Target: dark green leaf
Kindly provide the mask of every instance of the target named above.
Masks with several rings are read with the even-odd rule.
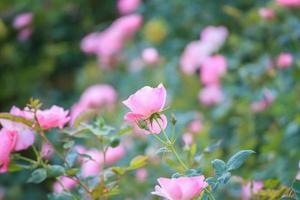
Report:
[[[37,170],[33,171],[31,175],[27,181],[29,183],[35,183],[37,184],[42,182],[47,178],[47,174],[46,169],[42,168],[38,169],[35,169]]]
[[[227,169],[228,171],[236,169],[240,167],[251,154],[255,153],[254,151],[250,150],[243,150],[241,151],[240,151],[234,155],[228,160],[227,165]]]

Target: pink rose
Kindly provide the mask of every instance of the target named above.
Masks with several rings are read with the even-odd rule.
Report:
[[[260,8],[259,10],[259,14],[263,19],[270,20],[274,18],[275,17],[275,13],[273,9],[269,8]]]
[[[151,194],[156,195],[157,195],[169,200],[191,200],[201,195],[202,190],[208,186],[208,183],[204,181],[204,176],[197,176],[195,177],[184,177],[168,179],[169,178],[160,178],[158,179],[159,185],[155,185],[155,191]]]
[[[193,133],[197,133],[201,132],[201,131],[203,127],[202,122],[202,118],[200,113],[197,113],[194,119],[190,122],[188,126],[188,130]]]
[[[139,182],[145,182],[148,176],[148,172],[146,168],[141,168],[137,170],[136,173],[136,180]]]
[[[198,97],[200,102],[204,104],[204,105],[208,105],[208,106],[217,104],[221,103],[224,99],[224,97],[222,92],[219,86],[211,85],[212,86],[207,86],[200,92]]]
[[[32,33],[32,29],[30,28],[26,28],[22,30],[21,30],[18,35],[18,39],[21,41],[25,41],[29,39]]]
[[[299,7],[300,5],[300,0],[276,0],[277,4],[281,5],[279,6],[290,7]]]
[[[138,8],[140,4],[140,0],[118,0],[118,4],[117,5],[118,9],[121,14],[127,14],[133,12]]]
[[[2,127],[8,130],[17,132],[17,137],[16,144],[14,148],[15,151],[20,151],[28,148],[34,143],[35,137],[33,129],[25,124],[12,121],[3,119],[0,119],[0,124],[1,122]],[[17,116],[22,117],[28,120],[33,120],[34,116],[33,112],[31,112],[25,108],[25,110],[22,110],[17,107],[13,106],[10,111],[10,114]]]
[[[36,114],[37,119],[39,124],[43,129],[48,130],[52,128],[57,128],[55,127],[63,128],[66,123],[70,120],[70,117],[68,117],[68,112],[70,111],[66,111],[62,108],[55,105],[50,108],[51,109],[43,110],[38,110]]]
[[[228,35],[228,31],[226,27],[222,26],[214,27],[216,26],[206,26],[202,31],[200,36],[200,40],[204,43],[210,46],[210,48],[212,52],[216,51],[222,46],[226,39]]]
[[[41,151],[41,155],[43,159],[49,160],[52,156],[54,152],[53,146],[51,144],[47,143],[43,143],[42,146]]]
[[[105,163],[110,165],[113,164],[118,161],[122,158],[123,158],[126,152],[125,153],[125,148],[121,145],[118,146],[113,148],[114,147],[109,147],[106,152],[105,157]]]
[[[25,27],[29,25],[32,22],[33,14],[28,12],[26,13],[22,13],[16,16],[13,23],[13,27],[16,29],[20,29]]]
[[[224,74],[225,74],[227,68],[227,64],[226,60],[223,56],[219,55],[215,55],[210,57],[209,57],[202,63],[201,68],[201,75],[200,73],[202,83],[206,85],[214,84],[217,85],[219,84],[219,78]]]
[[[55,182],[53,186],[53,191],[56,193],[60,193],[64,191],[64,189],[69,190],[73,189],[77,185],[77,181],[76,181],[73,179],[69,177],[65,176],[61,176],[59,179],[59,181]]]
[[[161,83],[158,87],[154,88],[147,86],[144,87],[139,90],[128,98],[127,100],[123,101],[123,104],[129,108],[132,111],[127,113],[124,118],[127,121],[134,121],[145,120],[151,132],[157,134],[161,132],[159,125],[164,129],[167,125],[167,120],[165,115],[160,114],[160,118],[157,119],[158,123],[154,120],[151,122],[149,118],[154,114],[159,112],[163,110],[165,104],[166,98],[166,91],[163,85]]]
[[[254,193],[254,194],[256,193],[263,188],[263,182],[259,181],[254,181],[251,183],[247,183],[247,185],[243,186],[242,189],[242,199],[245,200],[250,200],[251,198],[251,194]]]
[[[152,65],[158,63],[159,59],[159,54],[155,48],[147,48],[143,50],[142,54],[142,58],[146,64]]]
[[[276,62],[278,67],[282,69],[287,68],[293,63],[293,57],[290,53],[286,53],[285,52],[281,53],[277,58],[277,61]]]
[[[12,131],[4,128],[0,130],[0,173],[4,173],[8,171],[8,168],[10,160],[10,155],[13,150],[14,150],[18,137],[17,131]]]
[[[253,112],[261,112],[265,110],[274,100],[274,97],[270,90],[264,90],[263,97],[263,99],[258,101],[256,101],[251,104],[251,108]]]

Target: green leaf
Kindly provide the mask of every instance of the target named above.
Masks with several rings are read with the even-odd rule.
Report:
[[[57,177],[61,176],[65,174],[65,170],[64,167],[63,167],[59,165],[50,165],[49,167],[48,165],[47,172],[48,177]]]
[[[29,183],[35,183],[37,184],[42,182],[47,178],[47,174],[46,169],[42,168],[41,168],[34,170],[31,175],[27,181]]]
[[[217,159],[216,159],[212,161],[212,163],[214,170],[216,178],[217,177],[221,177],[226,171],[227,173],[227,169],[226,164],[224,161]]]
[[[119,145],[120,141],[118,138],[115,138],[111,140],[110,145],[112,147],[117,147]]]
[[[69,166],[69,167],[73,167],[76,162],[76,161],[78,157],[78,153],[75,151],[70,151],[72,152],[68,153],[65,159]]]
[[[25,168],[20,165],[16,164],[10,164],[9,167],[8,171],[11,172],[15,172],[20,171],[24,169]]]
[[[126,168],[116,167],[112,167],[112,171],[116,173],[117,174],[122,175],[126,172]]]
[[[48,195],[48,199],[51,200],[72,200],[75,199],[71,196],[73,195],[67,192],[62,192],[60,193],[53,193]]]
[[[231,173],[229,172],[227,172],[225,173],[217,179],[218,181],[219,182],[223,184],[226,184],[229,180],[231,177]]]
[[[227,169],[228,171],[236,169],[240,167],[251,154],[255,153],[254,151],[250,150],[243,150],[241,151],[240,151],[234,155],[228,160],[227,165]]]
[[[158,149],[155,153],[157,154],[161,154],[171,152],[167,147],[162,147]]]
[[[72,148],[75,144],[75,141],[71,140],[71,141],[66,142],[63,146],[64,149],[68,149]]]
[[[148,156],[144,156],[141,155],[137,156],[131,160],[129,167],[126,169],[131,170],[136,169],[141,167],[145,165],[148,159]]]

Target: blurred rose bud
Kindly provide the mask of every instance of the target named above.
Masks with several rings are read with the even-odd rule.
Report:
[[[270,20],[274,18],[275,17],[275,13],[273,9],[269,8],[260,8],[259,10],[259,14],[263,19]]]
[[[296,7],[300,7],[300,0],[276,0],[277,4],[284,7],[292,7],[290,8]]]
[[[147,48],[143,50],[142,54],[142,58],[146,64],[153,65],[158,63],[160,58],[158,51],[154,48]]]
[[[282,53],[277,57],[277,61],[276,62],[278,67],[282,69],[287,68],[293,63],[293,58],[292,54],[284,52]]]
[[[54,152],[54,150],[51,144],[50,144],[46,142],[42,144],[41,154],[43,159],[49,160],[52,156]]]
[[[190,145],[193,143],[193,135],[190,133],[185,133],[182,135],[182,139],[185,145],[189,146]]]
[[[207,86],[199,92],[199,96],[198,97],[200,102],[204,104],[209,106],[221,103],[224,99],[224,97],[221,88],[219,86],[211,85],[209,86]]]
[[[135,11],[139,6],[141,2],[139,1],[141,0],[118,0],[117,7],[120,13],[123,14],[127,14]]]
[[[146,168],[141,168],[137,170],[136,173],[136,180],[139,182],[145,182],[148,176],[148,172]]]
[[[76,188],[77,183],[78,182],[69,177],[65,176],[61,176],[58,181],[55,182],[53,186],[53,191],[56,193],[60,193],[64,191],[66,188],[66,190],[70,190],[74,188],[75,186]]]
[[[25,13],[22,13],[16,16],[13,22],[13,27],[16,29],[21,29],[31,24],[33,16],[33,14],[29,12]]]
[[[242,187],[242,199],[244,200],[248,200],[252,199],[252,194],[255,194],[264,187],[264,185],[262,181],[253,181],[248,183]]]

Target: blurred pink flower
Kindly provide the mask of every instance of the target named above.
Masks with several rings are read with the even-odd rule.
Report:
[[[110,85],[106,84],[96,84],[98,85],[93,85],[87,88],[82,94],[78,103],[74,104],[72,108],[71,107],[71,112],[70,116],[71,118],[70,123],[73,124],[76,118],[82,113],[89,110],[90,109],[99,109],[107,107],[108,109],[112,109],[114,105],[117,100],[117,93],[114,88]]]
[[[300,5],[300,0],[276,0],[277,4],[278,4],[285,7],[299,7]]]
[[[30,28],[26,28],[24,29],[23,29],[19,32],[18,37],[19,40],[21,41],[25,41],[29,39],[32,33],[32,29]]]
[[[148,176],[148,172],[146,168],[141,168],[137,170],[136,173],[136,180],[139,182],[145,182]]]
[[[273,9],[269,8],[260,8],[259,10],[259,14],[263,19],[270,20],[274,18],[275,17],[275,13]]]
[[[51,109],[43,110],[38,110],[36,114],[37,120],[39,124],[41,127],[42,128],[46,130],[53,128],[60,127],[58,128],[63,128],[64,126],[70,119],[68,116],[69,111],[66,111],[62,108],[55,105],[50,108]]]
[[[16,29],[20,29],[25,27],[31,24],[33,18],[33,14],[29,12],[25,12],[27,13],[22,13],[18,15],[14,18],[13,25],[14,28]]]
[[[226,27],[222,26],[208,26],[204,28],[201,33],[200,38],[201,41],[209,46],[212,52],[216,51],[222,46],[226,39],[228,35],[228,31]]]
[[[48,160],[51,158],[54,152],[53,146],[50,144],[46,142],[42,144],[41,153],[42,158]]]
[[[253,112],[261,112],[265,110],[274,100],[274,96],[272,95],[271,91],[267,90],[264,90],[263,97],[263,99],[262,100],[256,101],[251,104],[251,108]]]
[[[196,72],[197,69],[199,69],[201,64],[212,52],[209,45],[200,41],[193,41],[186,46],[182,55],[181,54],[180,62],[180,66],[182,71],[186,74],[190,75]]]
[[[153,114],[161,112],[162,111],[165,105],[166,97],[166,91],[163,85],[161,83],[158,87],[154,88],[147,86],[144,87],[139,90],[128,98],[127,100],[123,101],[123,104],[128,107],[131,111],[131,112],[126,113],[124,119],[127,121],[131,121],[146,120],[148,127],[152,133],[154,133],[159,134],[161,130],[160,129],[159,125],[164,129],[167,125],[167,121],[166,117],[162,113],[160,116],[159,123],[158,125],[155,119],[151,123],[149,119]]]
[[[204,104],[205,105],[209,105],[207,106],[218,104],[224,100],[224,97],[220,87],[215,85],[211,85],[207,86],[200,92],[198,97],[200,102]]]
[[[204,60],[204,61],[201,66],[201,72],[200,74],[202,83],[206,85],[215,84],[213,85],[218,85],[219,83],[219,78],[224,74],[225,74],[227,67],[227,63],[225,57],[224,57],[221,55],[213,55],[215,56],[211,56]]]
[[[103,159],[103,154],[99,151],[94,149],[88,151],[84,153],[92,158],[86,158],[88,157],[83,158],[82,165],[82,173],[83,177],[95,176],[95,175],[99,174],[100,170],[101,170],[101,166]]]
[[[125,156],[126,152],[124,146],[120,145],[119,146],[112,148],[114,147],[109,147],[106,152],[105,157],[105,163],[110,165],[113,164],[118,161]]]
[[[253,181],[252,183],[248,183],[242,187],[242,199],[245,200],[250,200],[251,198],[251,194],[255,194],[256,193],[263,188],[263,182],[259,181]]]
[[[169,178],[160,178],[158,179],[159,185],[155,185],[155,191],[151,194],[156,195],[157,195],[169,200],[191,200],[197,197],[201,194],[202,190],[208,186],[208,183],[204,181],[204,176],[198,176],[194,177],[184,177],[168,179]]]
[[[139,6],[141,2],[139,1],[141,0],[118,0],[118,4],[117,5],[118,9],[121,14],[126,14],[134,12]]]
[[[197,133],[201,132],[202,128],[203,128],[201,114],[199,113],[197,113],[194,119],[190,122],[188,126],[188,130],[193,133]]]
[[[277,61],[276,62],[278,67],[284,69],[284,68],[288,68],[293,62],[293,58],[292,54],[284,52],[282,53],[277,57]]]
[[[73,179],[69,177],[65,176],[61,176],[59,179],[59,181],[56,181],[53,186],[53,191],[56,193],[60,193],[64,191],[65,190],[70,190],[77,186],[77,181],[76,181]]]
[[[185,133],[182,135],[182,139],[185,145],[189,146],[190,145],[193,143],[193,134],[189,133]]]
[[[14,150],[18,137],[17,131],[12,130],[8,130],[4,128],[3,127],[0,131],[0,173],[4,173],[8,171],[8,168],[10,160],[10,155]]]
[[[1,122],[2,127],[8,130],[17,132],[17,137],[16,144],[14,148],[15,151],[18,151],[26,149],[31,146],[34,142],[35,138],[34,132],[32,128],[22,123],[15,122],[10,120],[0,119],[0,124]],[[34,118],[34,114],[28,110],[22,110],[15,106],[13,106],[10,111],[10,114],[17,116],[22,117],[28,120],[32,120]]]
[[[142,58],[146,64],[152,65],[158,63],[160,57],[158,51],[154,48],[147,48],[143,50],[142,54]]]

